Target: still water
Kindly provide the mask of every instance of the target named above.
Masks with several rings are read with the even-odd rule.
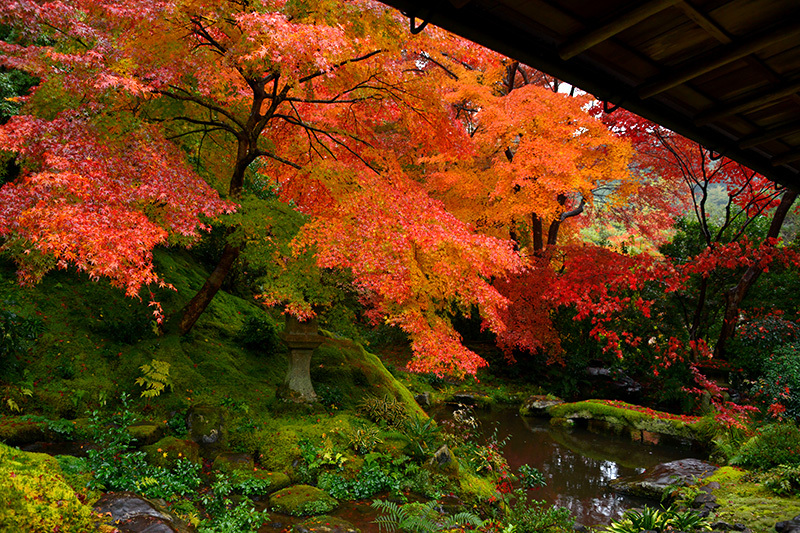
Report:
[[[642,505],[645,501],[617,494],[607,487],[609,480],[639,473],[657,464],[690,457],[703,457],[700,453],[688,447],[643,444],[631,441],[628,437],[596,433],[580,428],[567,429],[551,426],[548,419],[521,417],[514,409],[477,413],[484,434],[491,434],[496,429],[499,440],[509,437],[503,451],[513,471],[525,463],[540,470],[547,480],[547,486],[529,491],[533,498],[570,509],[578,522],[586,525],[605,524],[618,517],[628,508]]]

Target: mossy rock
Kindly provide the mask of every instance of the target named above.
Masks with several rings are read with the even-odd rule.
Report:
[[[45,454],[23,452],[0,443],[0,531],[23,531],[32,533],[60,531],[66,533],[80,533],[97,530],[97,523],[90,507],[82,503],[75,491],[69,486],[63,477],[58,462],[52,457]]]
[[[0,416],[0,441],[13,446],[29,444],[46,439],[47,423],[21,419],[22,418],[17,416]]]
[[[251,473],[250,477],[264,481],[269,481],[270,485],[268,491],[270,493],[289,487],[291,483],[289,476],[285,473],[281,472],[270,472],[262,470],[256,470]]]
[[[212,468],[223,472],[244,471],[253,471],[255,467],[252,455],[246,453],[236,452],[222,452],[213,460]]]
[[[600,422],[608,425],[608,428],[622,432],[625,428],[639,430],[630,435],[641,435],[642,431],[664,435],[692,441],[701,441],[702,437],[698,428],[700,417],[682,416],[642,407],[619,401],[597,400],[589,400],[581,402],[567,403],[551,406],[546,410],[552,418],[581,419]]]
[[[460,495],[466,501],[471,503],[473,502],[477,503],[483,501],[489,500],[496,496],[494,483],[489,479],[471,474],[463,471],[459,478]]]
[[[132,425],[127,428],[128,433],[135,439],[138,445],[149,445],[155,443],[164,436],[165,426],[161,424],[150,422],[143,422]]]
[[[338,501],[330,496],[325,491],[309,485],[295,485],[276,492],[271,495],[269,501],[270,508],[276,512],[293,516],[309,516],[326,514],[334,510],[338,507]]]
[[[328,515],[320,515],[305,520],[299,524],[294,525],[292,529],[293,533],[361,533],[361,530],[356,527],[352,524],[342,519]]]
[[[189,433],[189,438],[200,445],[201,449],[201,455],[212,457],[227,445],[227,432],[223,410],[207,405],[196,405],[189,409],[187,416],[187,426]]]
[[[145,446],[142,449],[147,455],[148,462],[154,465],[161,466],[171,466],[177,463],[180,459],[185,458],[195,463],[200,463],[200,448],[198,444],[192,441],[179,439],[171,436],[162,439],[151,445]]]

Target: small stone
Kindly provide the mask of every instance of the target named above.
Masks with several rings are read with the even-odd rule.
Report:
[[[723,521],[719,521],[711,524],[711,528],[714,530],[728,531],[734,528],[733,527],[733,526]]]
[[[574,532],[579,533],[585,533],[589,530],[588,529],[585,525],[575,522],[577,523],[574,523],[572,528]]]
[[[745,525],[741,523],[734,523],[732,527],[733,530],[736,531],[742,532],[746,530],[747,529]]]
[[[701,493],[696,496],[693,500],[693,504],[696,508],[702,506],[707,503],[712,503],[716,502],[716,498],[714,495],[707,493]]]
[[[426,392],[417,395],[414,397],[416,402],[422,407],[425,408],[430,407],[431,405],[430,393]]]
[[[708,512],[713,511],[721,507],[721,505],[717,503],[714,502],[704,503],[703,509],[710,511]]]

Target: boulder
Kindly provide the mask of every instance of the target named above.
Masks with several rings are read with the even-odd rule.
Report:
[[[272,494],[269,499],[269,506],[274,512],[296,516],[304,516],[323,515],[329,513],[338,507],[338,501],[330,496],[324,491],[315,487],[307,485],[296,485],[280,490]]]
[[[423,408],[427,408],[431,406],[431,397],[429,392],[425,392],[414,396],[415,401]]]
[[[548,410],[550,407],[564,403],[563,400],[555,397],[544,395],[532,395],[525,401],[520,409],[520,414],[523,416],[530,416],[549,417]]]
[[[718,467],[698,459],[683,459],[660,464],[648,469],[644,473],[634,476],[624,477],[611,481],[610,486],[615,490],[622,493],[651,499],[660,500],[666,491],[672,487],[692,484],[716,471]]]
[[[122,533],[189,533],[189,528],[156,503],[143,497],[130,492],[114,492],[105,494],[94,504],[94,509],[97,513],[109,515],[115,527]]]
[[[352,524],[339,518],[327,515],[320,515],[322,516],[313,517],[293,526],[293,533],[361,533],[361,530],[356,527]]]

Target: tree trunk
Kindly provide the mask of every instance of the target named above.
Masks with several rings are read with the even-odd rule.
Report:
[[[241,251],[240,247],[231,245],[226,243],[219,262],[202,287],[196,294],[184,307],[181,312],[181,317],[178,323],[179,334],[183,335],[189,332],[221,287],[226,277],[230,271],[234,263],[239,256]]]
[[[756,282],[762,271],[758,264],[754,264],[747,268],[737,285],[727,291],[725,295],[725,314],[719,337],[715,346],[715,356],[723,357],[729,340],[734,334],[739,317],[739,307],[752,285]],[[777,238],[787,215],[798,195],[797,191],[787,189],[783,195],[781,201],[774,214],[766,238]]]

